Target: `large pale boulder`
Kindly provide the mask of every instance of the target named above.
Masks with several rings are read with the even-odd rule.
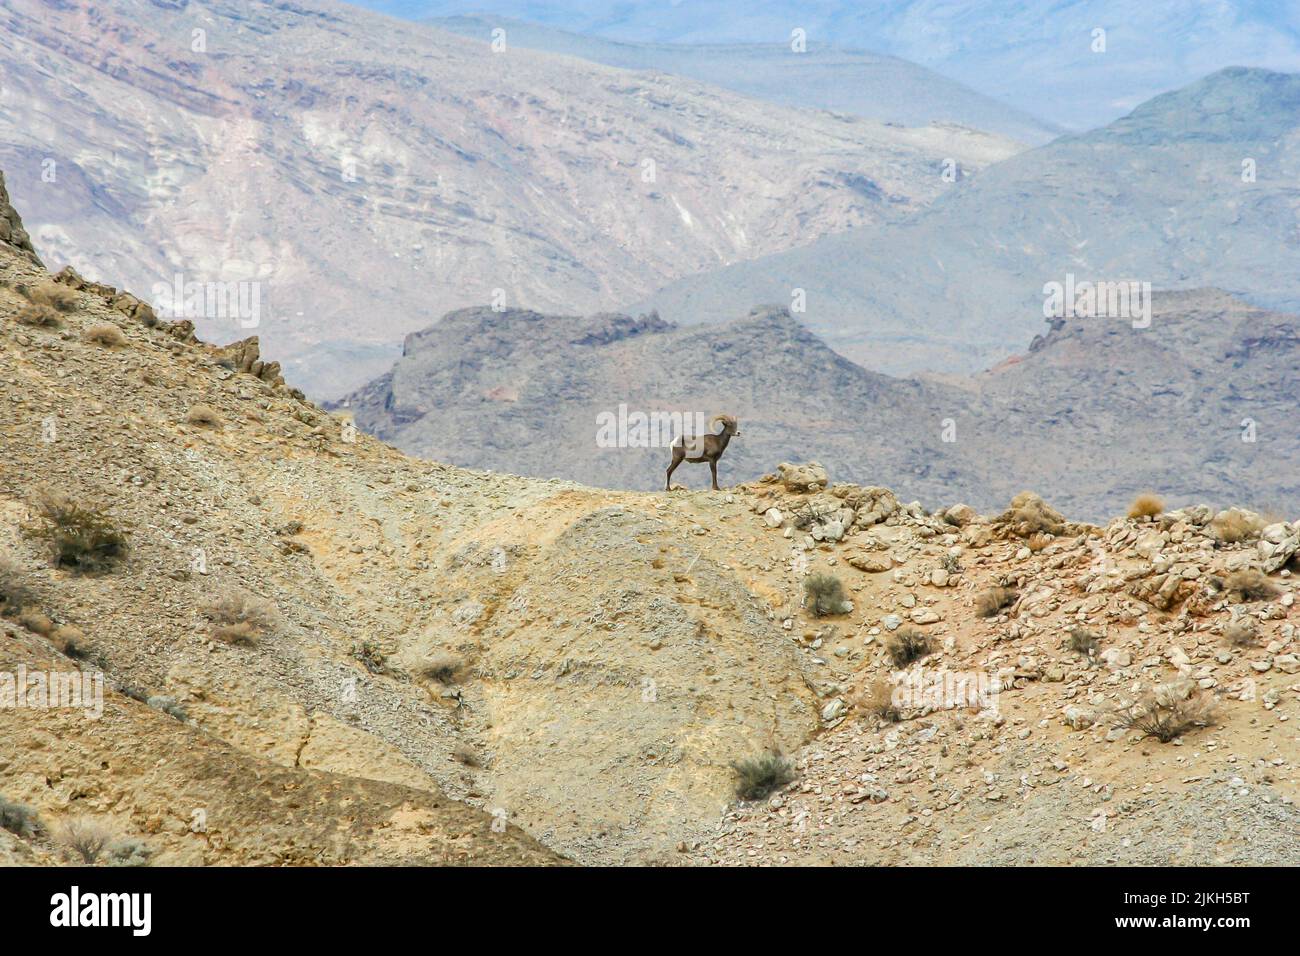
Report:
[[[802,464],[783,462],[778,467],[778,481],[788,491],[800,493],[820,491],[827,487],[829,479],[825,468],[815,461]]]

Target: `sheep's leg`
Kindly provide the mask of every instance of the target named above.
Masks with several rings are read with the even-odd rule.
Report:
[[[665,491],[671,491],[671,476],[682,460],[675,456],[666,472]]]
[[[717,476],[717,465],[716,460],[711,459],[709,462],[712,475],[712,490],[720,490],[718,485]]]

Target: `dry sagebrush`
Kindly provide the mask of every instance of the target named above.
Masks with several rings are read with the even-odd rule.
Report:
[[[1212,725],[1214,718],[1214,702],[1212,698],[1199,694],[1193,694],[1183,699],[1162,699],[1156,694],[1126,709],[1122,709],[1116,713],[1115,727],[1134,730],[1144,737],[1152,737],[1163,743],[1169,743],[1194,728]]]
[[[79,500],[69,494],[44,492],[36,503],[37,523],[24,529],[29,536],[46,544],[51,552],[51,559],[56,567],[67,568],[79,573],[100,573],[111,569],[124,559],[127,549],[126,534],[117,527],[104,506]]]
[[[1018,597],[1017,591],[1006,587],[997,586],[986,589],[978,596],[975,602],[975,609],[977,616],[986,618],[995,616],[1005,608],[1015,603]]]
[[[1244,569],[1228,575],[1225,581],[1225,589],[1229,596],[1244,603],[1273,599],[1281,593],[1280,589],[1259,569]]]
[[[279,623],[273,606],[268,602],[247,592],[236,589],[228,589],[221,592],[203,607],[203,613],[212,624],[212,636],[220,641],[237,646],[250,647],[275,631]]]
[[[30,303],[64,313],[70,313],[75,311],[77,307],[77,296],[70,288],[49,280],[39,282],[33,285],[19,285],[18,290]]]
[[[847,599],[843,584],[837,577],[827,574],[814,574],[804,580],[804,587],[808,608],[814,616],[820,617],[843,613]]]
[[[1258,515],[1234,508],[1221,513],[1211,523],[1211,530],[1220,542],[1231,544],[1246,542],[1257,536],[1264,527],[1264,522]]]
[[[995,523],[1004,534],[1024,538],[1037,534],[1062,535],[1066,530],[1067,524],[1064,516],[1051,507],[1038,496],[1030,492],[1022,492],[1013,498],[1008,509],[995,519]]]
[[[1130,506],[1126,516],[1132,519],[1157,516],[1164,512],[1164,503],[1158,496],[1152,493],[1144,493],[1137,496]]]
[[[99,345],[106,348],[113,349],[124,347],[127,343],[126,336],[118,326],[112,323],[105,322],[95,324],[87,329],[83,335],[83,340],[89,344]]]
[[[886,644],[886,649],[894,666],[900,670],[932,653],[932,647],[929,637],[918,630],[910,627],[901,627],[891,635]]]

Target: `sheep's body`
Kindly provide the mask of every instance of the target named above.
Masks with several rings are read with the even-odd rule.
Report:
[[[671,490],[671,478],[674,471],[683,461],[694,463],[708,462],[711,470],[713,490],[720,490],[717,481],[717,462],[727,447],[731,438],[739,435],[737,419],[729,415],[716,415],[710,423],[721,422],[722,428],[721,432],[689,437],[681,436],[675,439],[671,447],[672,459],[666,474],[666,490]]]

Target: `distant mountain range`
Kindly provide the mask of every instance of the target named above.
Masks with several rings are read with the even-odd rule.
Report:
[[[37,246],[53,269],[69,262],[88,275],[147,295],[187,284],[229,283],[258,298],[258,322],[207,306],[195,310],[201,336],[229,340],[256,331],[294,380],[316,396],[339,395],[389,367],[400,336],[459,306],[499,303],[558,311],[588,311],[647,295],[670,280],[916,210],[950,187],[942,175],[946,159],[976,170],[1020,148],[1002,137],[947,126],[906,129],[858,118],[776,106],[683,78],[625,71],[512,46],[498,55],[488,44],[322,0],[163,3],[13,0],[0,7],[0,158]]]
[[[1289,72],[1300,71],[1300,5],[1288,0],[1171,0],[1142,4],[1122,0],[828,0],[814,4],[792,0],[765,0],[761,5],[733,0],[674,2],[613,0],[475,0],[471,8],[480,16],[516,18],[586,35],[635,43],[718,44],[790,43],[792,32],[801,29],[809,42],[892,55],[928,67],[998,100],[1072,130],[1081,130],[1108,123],[1151,97],[1228,66],[1245,65]],[[447,16],[468,12],[458,0],[359,0],[363,5],[413,19]]]
[[[1152,100],[1105,128],[1016,155],[957,188],[908,221],[847,231],[797,249],[679,280],[654,295],[628,304],[626,312],[657,310],[669,321],[722,322],[734,317],[737,301],[795,303],[796,289],[807,311],[797,316],[842,354],[870,368],[897,374],[921,370],[969,373],[994,364],[1023,347],[1042,325],[1049,283],[1138,281],[1159,290],[1214,285],[1273,309],[1300,310],[1300,75],[1233,68]]]
[[[907,60],[856,50],[843,50],[822,42],[809,42],[801,53],[793,52],[790,43],[742,44],[679,44],[619,42],[504,17],[460,16],[426,20],[432,25],[485,43],[499,30],[505,43],[579,58],[620,68],[675,74],[790,107],[827,110],[909,126],[949,122],[992,132],[1036,146],[1059,135],[1063,130]]]
[[[1174,503],[1248,503],[1292,513],[1300,503],[1300,434],[1294,426],[1294,409],[1300,396],[1300,318],[1253,308],[1216,290],[1197,290],[1156,295],[1150,328],[1109,320],[1079,319],[1054,321],[1025,353],[993,371],[969,378],[899,379],[868,371],[836,354],[780,308],[766,308],[713,327],[678,327],[655,316],[547,316],[525,311],[461,310],[409,338],[394,370],[348,398],[358,427],[416,455],[470,467],[579,480],[606,487],[661,488],[669,453],[666,447],[629,447],[639,436],[635,415],[732,413],[740,417],[741,434],[728,449],[720,469],[724,482],[751,480],[784,460],[818,460],[835,480],[884,485],[933,507],[959,500],[993,512],[1026,487],[1040,491],[1071,515],[1103,521],[1123,509],[1137,492],[1154,488]],[[673,479],[693,487],[707,487],[707,468],[683,465]]]

